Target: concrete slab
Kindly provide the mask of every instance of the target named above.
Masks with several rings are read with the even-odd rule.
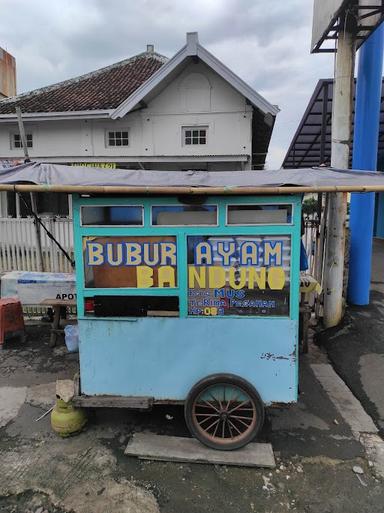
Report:
[[[311,367],[315,375],[327,393],[336,408],[345,421],[350,427],[357,438],[360,433],[377,433],[378,431],[371,417],[366,413],[361,404],[344,382],[336,373],[330,364],[312,364]]]
[[[265,443],[251,443],[241,449],[234,451],[220,451],[208,448],[195,439],[182,437],[167,436],[143,433],[136,433],[129,442],[125,451],[126,455],[138,457],[140,459],[146,459],[158,461],[168,461],[194,463],[214,464],[232,466],[273,468],[276,466],[273,452],[271,444]]]
[[[0,387],[0,428],[5,426],[16,417],[18,413],[26,398],[26,387]]]

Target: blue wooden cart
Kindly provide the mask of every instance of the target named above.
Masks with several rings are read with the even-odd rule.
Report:
[[[186,422],[192,434],[206,445],[221,449],[233,449],[243,446],[255,437],[263,424],[265,405],[296,402],[298,389],[298,340],[301,195],[273,196],[225,196],[128,196],[78,196],[73,199],[78,318],[80,339],[80,386],[78,403],[85,405],[118,405],[142,409],[158,404],[184,403]]]

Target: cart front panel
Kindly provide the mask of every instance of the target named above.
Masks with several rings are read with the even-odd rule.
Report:
[[[297,400],[296,363],[296,344],[297,322],[286,319],[236,319],[181,319],[153,319],[123,320],[80,320],[81,392],[87,395],[149,396],[157,400],[184,400],[194,384],[206,376],[217,373],[230,373],[240,376],[248,381],[256,388],[265,404],[293,402]]]

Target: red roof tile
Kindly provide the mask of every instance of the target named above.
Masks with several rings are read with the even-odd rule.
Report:
[[[117,107],[148,79],[167,61],[167,57],[151,52],[147,52],[95,71],[82,76],[6,99],[0,101],[0,114],[14,114],[16,106],[20,107],[23,113],[54,112],[113,109]]]

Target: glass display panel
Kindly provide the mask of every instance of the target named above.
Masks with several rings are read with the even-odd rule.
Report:
[[[188,258],[188,315],[193,316],[289,316],[291,252],[291,235],[235,235],[231,236],[187,236]]]
[[[85,311],[87,316],[104,317],[179,317],[179,298],[176,296],[128,296],[95,296],[92,298],[86,298],[85,303]],[[91,302],[92,310],[86,308]]]
[[[283,205],[271,204],[260,204],[256,205],[228,205],[227,210],[227,225],[247,225],[270,224],[290,224],[292,221],[292,205],[287,204]]]
[[[81,222],[83,226],[101,226],[105,225],[112,226],[139,226],[143,225],[143,206],[83,206],[81,209]]]
[[[176,205],[174,206],[152,206],[152,225],[177,226],[212,225],[217,225],[217,205]]]
[[[83,252],[85,287],[90,288],[120,288],[124,287],[145,289],[156,288],[177,288],[177,248],[175,236],[126,236],[91,236],[83,237]]]

